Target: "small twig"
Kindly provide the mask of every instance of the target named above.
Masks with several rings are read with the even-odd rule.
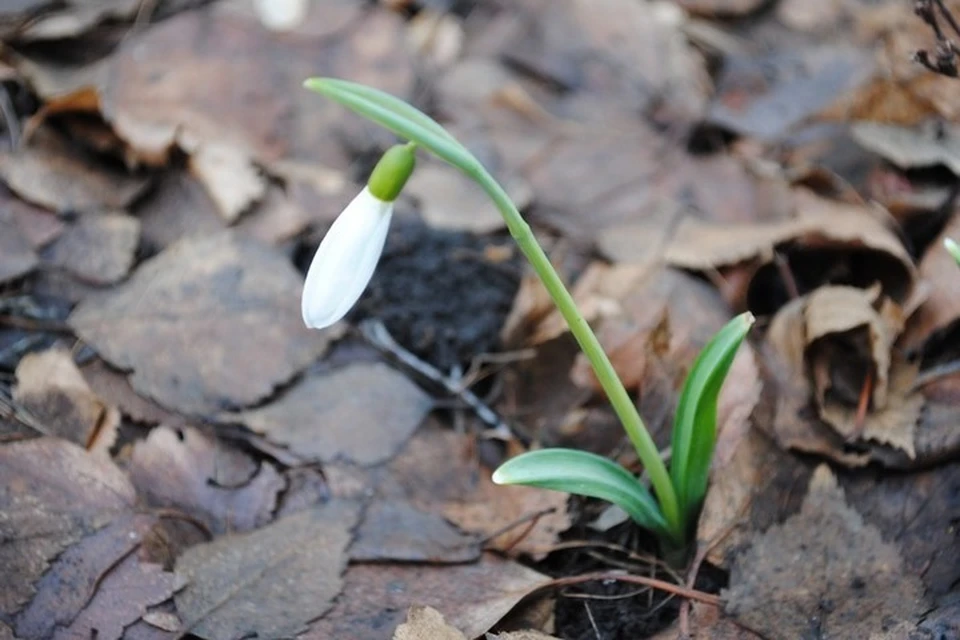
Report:
[[[668,593],[718,607],[721,605],[721,599],[717,596],[674,584],[663,580],[630,574],[614,572],[595,572],[574,576],[554,579],[540,586],[537,591],[549,588],[559,588],[594,581],[616,581],[647,586]]]
[[[362,334],[373,346],[395,358],[402,364],[428,380],[440,386],[473,410],[476,416],[491,428],[483,434],[484,437],[508,440],[516,439],[525,442],[524,438],[518,434],[492,409],[468,389],[464,389],[459,382],[444,374],[397,343],[382,323],[375,319],[369,319],[360,323],[359,327]]]
[[[516,546],[522,539],[528,535],[533,526],[535,526],[541,517],[555,512],[555,508],[550,507],[524,516],[489,534],[480,541],[485,545],[496,538],[525,523],[530,523],[516,540],[512,541],[506,548],[500,551],[506,552]]]
[[[773,262],[777,268],[789,296],[792,301],[800,297],[800,291],[787,259],[779,252],[774,251]]]
[[[859,438],[862,434],[865,427],[865,422],[874,385],[873,382],[873,371],[870,369],[865,377],[858,402],[854,425],[854,432],[848,440],[854,440]]]
[[[933,54],[923,49],[916,51],[913,59],[932,72],[956,79],[960,73],[958,66],[958,57],[960,57],[960,49],[951,38],[946,35],[938,19],[942,19],[955,35],[960,36],[960,25],[948,9],[942,0],[916,0],[914,7],[915,14],[929,26],[933,32],[936,40],[936,44]]]
[[[589,602],[583,602],[589,621],[597,639],[598,640],[602,640],[602,637],[593,616],[589,606]]]

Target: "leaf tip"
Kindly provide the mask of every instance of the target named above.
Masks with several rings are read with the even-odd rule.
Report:
[[[509,481],[507,475],[503,473],[503,467],[501,466],[492,473],[491,479],[494,484],[500,485],[509,484]]]

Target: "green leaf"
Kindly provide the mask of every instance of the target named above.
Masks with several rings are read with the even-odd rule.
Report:
[[[953,239],[949,238],[944,238],[944,245],[947,250],[960,267],[960,246]]]
[[[711,339],[698,356],[686,379],[676,411],[673,430],[670,472],[677,494],[683,519],[688,524],[695,515],[705,495],[711,461],[716,441],[717,402],[721,388],[734,359],[737,350],[754,322],[753,315],[747,312],[731,320]]]
[[[404,138],[416,143],[469,175],[474,175],[483,169],[478,160],[437,122],[411,105],[389,94],[370,87],[335,78],[310,78],[303,83],[305,87],[327,97]]]
[[[498,484],[520,484],[603,499],[620,506],[635,522],[661,536],[667,535],[668,525],[650,492],[639,480],[619,465],[604,457],[583,451],[556,448],[528,452],[511,459],[499,467],[493,474],[493,481]]]

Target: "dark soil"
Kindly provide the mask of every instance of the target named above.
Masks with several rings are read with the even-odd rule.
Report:
[[[677,618],[681,600],[663,592],[645,589],[637,585],[612,581],[586,583],[558,592],[555,610],[555,635],[566,640],[631,640],[648,637],[666,628]],[[602,548],[579,548],[556,551],[533,568],[555,577],[575,576],[598,571],[615,571],[636,564],[625,555]],[[656,542],[631,523],[625,523],[606,532],[598,532],[579,524],[562,537],[568,540],[588,540],[621,545],[637,554],[655,557]],[[708,593],[716,593],[727,584],[728,574],[704,563],[699,572],[695,588]],[[637,565],[631,572],[671,581],[676,580],[662,571],[651,573],[649,568]]]
[[[502,251],[496,250],[508,243],[506,239],[486,238],[467,233],[436,230],[417,222],[401,222],[392,228],[386,247],[371,284],[349,318],[355,322],[371,317],[380,318],[396,341],[446,374],[456,365],[466,366],[474,356],[496,350],[500,331],[518,288],[521,271],[520,257],[514,251],[506,261],[497,261]]]

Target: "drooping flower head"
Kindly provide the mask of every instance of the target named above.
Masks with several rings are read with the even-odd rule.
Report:
[[[337,218],[317,249],[307,274],[302,297],[302,314],[307,327],[318,329],[328,327],[344,317],[359,299],[371,278],[384,247],[393,211],[393,204],[412,172],[415,164],[415,144],[394,145],[384,154],[374,169],[366,186],[349,204]]]

